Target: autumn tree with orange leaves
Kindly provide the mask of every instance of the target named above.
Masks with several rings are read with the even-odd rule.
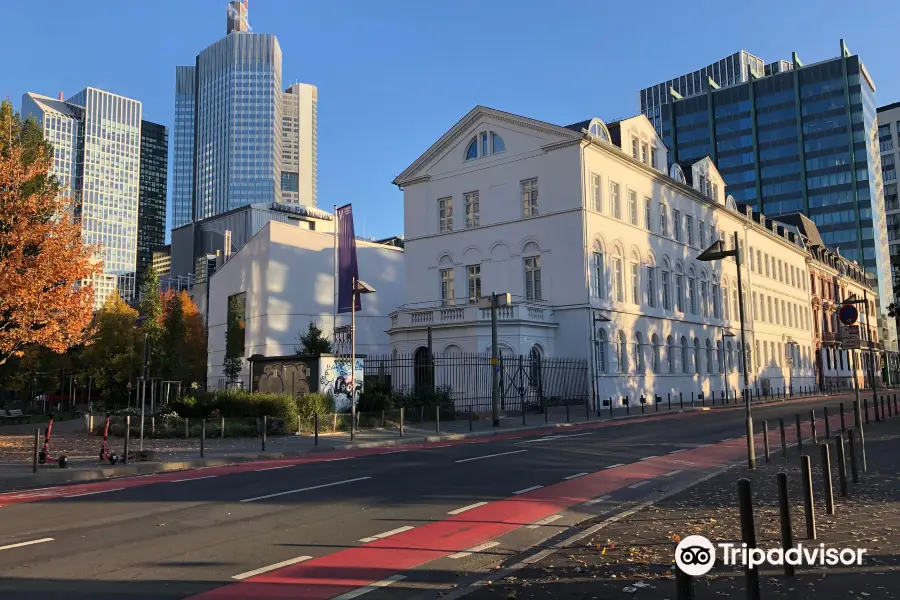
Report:
[[[54,150],[44,139],[40,127],[32,121],[22,121],[7,99],[0,106],[0,366],[12,357],[19,356],[29,347],[41,347],[60,353],[81,342],[92,317],[93,288],[80,283],[100,272],[102,266],[92,258],[97,250],[82,243],[79,224],[74,221],[72,197],[61,194],[58,182],[49,172]]]

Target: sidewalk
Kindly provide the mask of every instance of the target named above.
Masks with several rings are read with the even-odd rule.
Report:
[[[836,508],[835,516],[826,516],[820,450],[804,439],[803,454],[810,454],[818,538],[814,541],[806,539],[800,472],[800,451],[790,446],[785,460],[779,446],[767,465],[759,448],[758,470],[751,472],[741,465],[619,520],[611,521],[594,533],[567,547],[558,547],[547,556],[500,581],[492,582],[467,596],[470,600],[543,598],[562,599],[638,598],[642,600],[673,599],[677,596],[673,577],[674,549],[677,540],[693,534],[704,535],[712,541],[741,543],[736,481],[747,477],[752,483],[757,542],[761,549],[779,548],[780,535],[775,474],[780,471],[788,473],[794,542],[817,548],[820,542],[828,548],[868,548],[862,567],[798,567],[795,578],[784,577],[780,567],[764,566],[760,572],[761,598],[779,598],[828,600],[900,598],[900,478],[895,457],[900,453],[900,419],[896,416],[885,423],[872,422],[865,430],[868,471],[855,487],[850,480],[849,454],[847,470],[849,497],[841,498],[834,438],[826,440],[820,430],[819,443],[829,442]],[[712,572],[696,579],[695,599],[700,600],[724,597],[745,598],[744,573],[738,568],[721,565],[721,554]],[[605,516],[581,525],[584,530],[605,520]]]

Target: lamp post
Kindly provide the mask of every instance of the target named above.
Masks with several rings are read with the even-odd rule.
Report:
[[[356,415],[356,403],[355,364],[356,332],[355,326],[356,320],[356,303],[358,295],[374,293],[376,290],[365,282],[354,277],[352,281],[353,296],[351,310],[351,353],[350,376],[350,386],[349,395],[351,406],[351,441],[355,439]]]
[[[788,338],[785,343],[785,347],[790,349],[789,354],[786,358],[786,362],[788,363],[789,371],[789,377],[788,388],[790,396],[793,396],[793,366],[795,365],[794,352],[795,354],[794,348],[800,345],[795,340]]]
[[[728,400],[728,370],[726,360],[725,348],[726,344],[725,338],[734,338],[736,335],[723,326],[722,329],[722,340],[721,357],[720,357],[723,375],[723,384],[725,392],[725,399]]]
[[[478,306],[482,309],[489,309],[491,316],[491,363],[492,385],[492,425],[497,429],[500,425],[500,371],[498,345],[497,308],[511,304],[511,295],[507,293],[493,293],[489,296],[478,298]],[[524,415],[524,405],[522,409]]]
[[[751,470],[755,469],[756,463],[754,444],[754,435],[749,392],[749,380],[746,356],[746,342],[744,300],[742,284],[741,260],[738,231],[734,233],[732,250],[726,250],[722,241],[718,240],[698,255],[697,260],[707,262],[733,257],[736,263],[739,304],[739,314],[741,335],[740,344],[740,362],[743,366],[742,370],[743,380],[743,393],[744,397],[748,460],[748,465]]]

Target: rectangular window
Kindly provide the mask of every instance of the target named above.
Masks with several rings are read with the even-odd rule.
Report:
[[[613,217],[620,220],[622,219],[621,204],[619,189],[619,184],[614,182],[610,182],[610,200]]]
[[[619,302],[624,302],[624,285],[623,276],[624,278],[622,259],[618,257],[614,259],[614,299]]]
[[[632,138],[632,155],[635,160],[639,159],[638,152],[638,145],[639,143],[637,138],[633,137]]]
[[[523,209],[523,216],[538,216],[538,178],[532,178],[521,182]]]
[[[716,227],[711,224],[710,223],[709,230],[709,236],[710,238],[709,243],[711,244],[715,243],[718,239],[717,234]]]
[[[467,273],[468,299],[470,304],[476,303],[481,296],[481,269],[480,265],[472,265],[467,267]]]
[[[645,200],[645,227],[648,231],[652,231],[652,199],[648,197]]]
[[[677,311],[683,312],[684,283],[684,279],[682,274],[676,272],[675,279],[676,286],[675,293],[675,306]]]
[[[712,187],[712,198],[717,201],[718,195],[718,184],[713,182]]]
[[[542,300],[541,287],[541,276],[540,257],[529,257],[524,259],[525,279],[525,295],[527,300]]]
[[[633,190],[628,189],[629,201],[629,215],[630,221],[632,225],[638,225],[638,214],[637,197],[637,193]]]
[[[639,267],[637,263],[633,262],[631,264],[631,272],[632,294],[632,303],[639,305],[640,303],[639,271]]]
[[[752,292],[752,314],[754,320],[758,320],[759,316],[757,305],[757,296],[756,292]]]
[[[706,281],[700,281],[700,314],[705,317],[709,316],[708,303],[708,285]]]
[[[673,211],[673,223],[675,240],[681,242],[682,240],[682,228],[681,215],[679,210],[675,209]]]
[[[670,285],[670,272],[665,270],[664,269],[661,273],[662,300],[664,310],[671,310]]]
[[[662,201],[659,205],[659,234],[665,237],[668,237],[668,218],[667,207]]]
[[[647,143],[641,143],[641,161],[646,164],[649,164],[649,147]]]
[[[750,247],[749,256],[750,270],[751,272],[755,272],[754,252],[752,247]]]
[[[648,266],[646,272],[647,307],[655,308],[656,304],[655,273],[655,269],[651,266]]]
[[[689,277],[688,280],[688,291],[687,289],[689,303],[688,301],[691,314],[697,314],[696,297],[696,279],[693,277]]]
[[[772,306],[772,298],[767,296],[766,301],[766,315],[764,315],[764,320],[770,323],[774,321],[773,311]]]
[[[240,293],[229,296],[227,306],[226,337],[226,356],[230,358],[235,358],[244,357],[246,350],[245,346],[246,342],[246,292],[240,292]]]
[[[593,268],[592,273],[594,280],[594,296],[600,298],[604,298],[605,277],[604,256],[602,252],[593,252]]]
[[[452,305],[454,302],[454,270],[450,268],[440,270],[441,286],[441,299],[443,305]]]
[[[685,240],[688,245],[693,246],[694,242],[693,229],[693,217],[690,215],[685,215]]]
[[[653,146],[650,151],[651,153],[651,165],[654,169],[658,169],[657,150],[655,146]]]
[[[602,207],[602,180],[601,175],[593,174],[591,175],[592,195],[591,199],[593,210],[597,212],[603,212]]]
[[[438,199],[439,209],[439,232],[445,232],[452,231],[452,198],[450,197]]]
[[[699,247],[701,249],[706,249],[707,245],[706,242],[705,227],[704,223],[701,219],[698,223],[698,227]]]
[[[768,277],[770,276],[769,260],[769,256],[770,255],[766,254],[764,255],[765,261],[765,276]]]
[[[467,228],[478,227],[480,222],[479,213],[479,192],[477,191],[465,193],[466,226]]]

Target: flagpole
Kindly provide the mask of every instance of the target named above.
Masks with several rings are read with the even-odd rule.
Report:
[[[354,276],[352,282],[351,329],[351,353],[350,376],[350,386],[349,395],[351,406],[351,433],[350,438],[352,442],[355,437],[356,418],[355,379],[355,318],[356,306],[357,280]]]
[[[333,345],[332,351],[337,350],[338,339],[336,334],[337,326],[338,302],[338,228],[337,207],[335,204],[333,213],[334,217],[333,252],[333,321],[332,331]]]

